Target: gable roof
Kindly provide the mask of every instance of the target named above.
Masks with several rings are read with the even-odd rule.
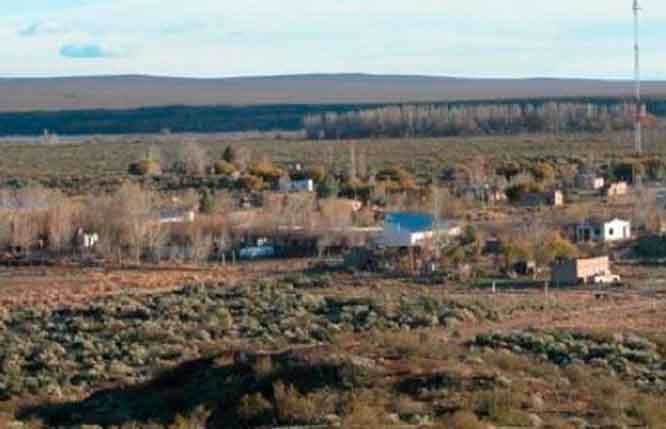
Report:
[[[630,221],[622,219],[616,218],[610,218],[594,217],[594,216],[585,220],[578,225],[583,226],[599,226],[605,225],[611,223],[615,223],[630,224]]]
[[[399,228],[414,232],[428,231],[433,229],[434,221],[434,216],[430,214],[424,213],[396,212],[398,213],[387,213],[384,222],[400,226]]]

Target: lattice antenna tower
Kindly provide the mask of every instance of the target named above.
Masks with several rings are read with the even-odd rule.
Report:
[[[640,13],[642,9],[639,4],[639,0],[633,0],[634,30],[634,69],[635,111],[634,140],[636,153],[641,155],[643,151],[642,142],[642,127],[641,123],[642,115],[641,85],[640,46]]]

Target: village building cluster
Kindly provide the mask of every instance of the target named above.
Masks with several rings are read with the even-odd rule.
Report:
[[[37,254],[84,254],[90,256],[132,255],[133,260],[164,260],[229,261],[287,257],[340,256],[346,268],[409,272],[413,274],[453,273],[453,277],[464,278],[483,273],[546,278],[549,271],[552,284],[607,283],[620,281],[611,268],[618,255],[627,255],[636,240],[660,234],[666,224],[658,211],[636,218],[638,209],[664,208],[662,192],[647,204],[636,197],[648,193],[635,191],[625,179],[615,179],[602,172],[583,171],[565,180],[557,178],[552,165],[543,162],[493,173],[448,170],[425,184],[403,167],[389,166],[374,172],[355,166],[348,172],[332,171],[320,166],[305,168],[299,163],[280,168],[265,160],[243,166],[225,151],[225,160],[217,162],[210,172],[232,187],[224,190],[187,191],[184,195],[161,196],[138,185],[128,184],[115,195],[97,199],[71,198],[41,188],[4,191],[0,197],[0,248],[6,257],[26,257]],[[162,174],[162,168],[149,170],[146,174]],[[584,209],[579,215],[572,215],[576,208]],[[482,163],[476,167],[493,171]]]

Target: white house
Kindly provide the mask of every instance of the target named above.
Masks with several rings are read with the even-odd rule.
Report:
[[[95,233],[88,233],[80,227],[77,231],[76,237],[75,239],[78,246],[85,249],[90,249],[94,247],[99,241],[99,234]]]
[[[295,192],[314,192],[315,188],[314,185],[314,181],[311,179],[296,180],[292,180],[287,176],[283,176],[279,181],[279,188],[280,192],[286,193]]]
[[[425,245],[429,240],[433,240],[436,231],[438,238],[446,239],[458,236],[462,234],[462,228],[457,222],[451,221],[435,221],[434,216],[430,214],[418,213],[401,212],[399,213],[390,213],[385,216],[384,224],[381,236],[377,242],[380,247],[419,247]]]
[[[613,242],[631,239],[631,222],[619,219],[606,220],[594,219],[588,219],[576,226],[576,241],[579,243],[590,242]]]
[[[575,179],[576,185],[579,188],[589,190],[599,190],[605,187],[605,181],[603,177],[598,176],[594,174],[578,174]]]
[[[195,211],[191,209],[179,208],[173,209],[166,209],[160,210],[152,216],[156,217],[160,224],[168,224],[189,223],[193,223],[195,219],[196,215]]]

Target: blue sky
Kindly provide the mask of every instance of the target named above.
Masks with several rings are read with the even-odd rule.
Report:
[[[632,35],[631,0],[560,0],[556,1],[510,0],[505,2],[484,0],[451,1],[447,0],[333,0],[326,2],[314,0],[74,0],[0,0],[2,15],[0,19],[0,76],[56,76],[142,73],[146,74],[205,77],[307,73],[358,72],[396,74],[418,74],[481,77],[576,77],[629,78],[632,74]],[[644,11],[642,38],[644,51],[643,68],[646,79],[666,79],[666,52],[661,42],[666,39],[666,1],[642,0]]]

